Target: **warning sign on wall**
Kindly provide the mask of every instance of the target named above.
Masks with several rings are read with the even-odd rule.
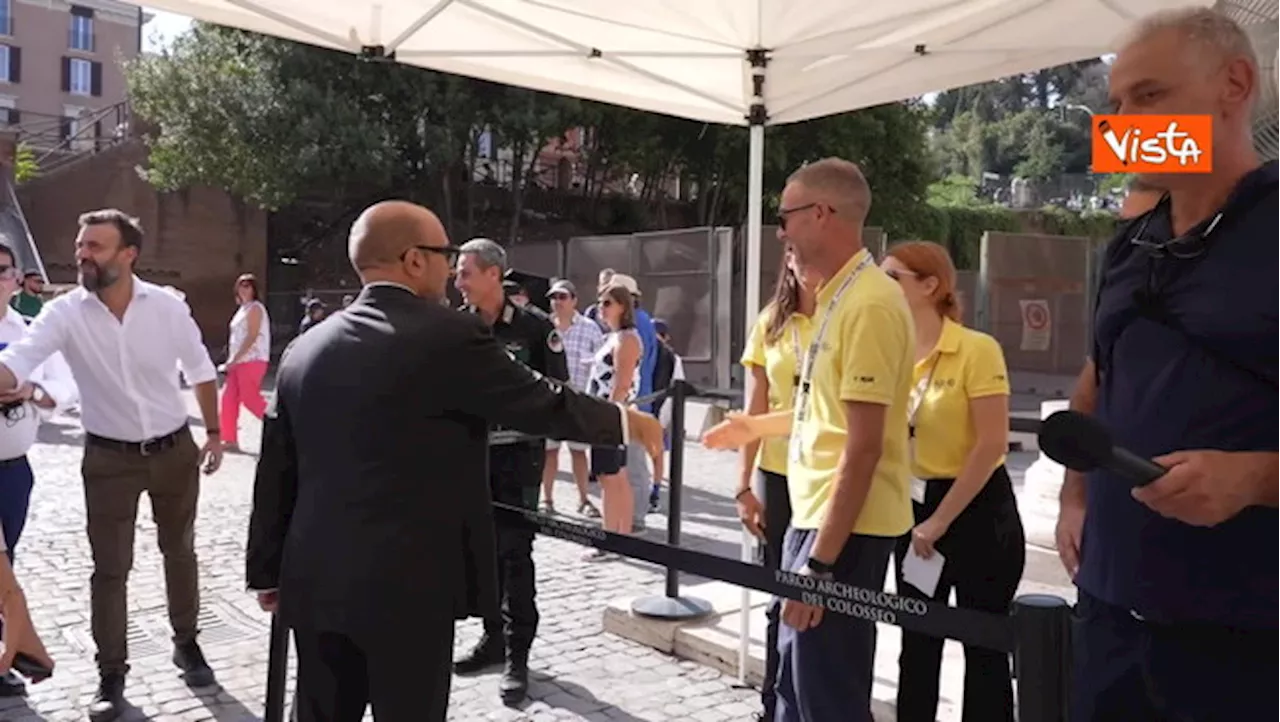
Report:
[[[1022,324],[1021,351],[1048,351],[1051,343],[1051,322],[1049,302],[1043,299],[1024,299],[1020,301]]]

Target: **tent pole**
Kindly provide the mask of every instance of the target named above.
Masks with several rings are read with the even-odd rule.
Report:
[[[746,331],[748,335],[754,325],[761,306],[760,293],[762,217],[763,213],[763,175],[764,125],[753,124],[749,127],[748,192],[746,264],[746,288],[745,309]]]
[[[752,102],[748,116],[749,132],[747,234],[745,256],[746,287],[745,292],[745,328],[744,341],[748,337],[760,310],[760,265],[763,201],[764,131],[768,116],[764,100],[766,69],[769,59],[767,51],[760,49],[748,50],[746,58],[752,70]]]
[[[764,129],[767,115],[763,94],[768,56],[764,50],[751,50],[746,55],[752,69],[753,102],[748,116],[749,132],[747,236],[745,254],[746,281],[744,310],[745,330],[743,337],[744,341],[749,337],[760,310],[760,265],[763,206]],[[738,669],[739,683],[746,686],[750,639],[751,590],[744,587],[740,591]],[[745,562],[754,543],[744,528],[742,552]],[[751,380],[749,375],[744,381],[744,403],[749,399]]]

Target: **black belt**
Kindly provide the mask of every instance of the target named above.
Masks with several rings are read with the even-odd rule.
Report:
[[[182,435],[188,431],[188,426],[185,422],[181,427],[171,433],[138,442],[115,440],[90,433],[86,433],[86,444],[123,453],[128,453],[148,457],[166,451],[176,446]]]

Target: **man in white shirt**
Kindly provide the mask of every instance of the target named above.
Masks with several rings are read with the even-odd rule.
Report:
[[[222,453],[217,411],[216,373],[187,304],[161,287],[132,275],[144,236],[137,220],[116,209],[82,214],[76,248],[80,287],[50,302],[28,328],[26,335],[0,352],[0,388],[16,398],[42,362],[61,351],[73,373],[81,395],[81,417],[86,439],[83,466],[88,534],[94,562],[91,584],[91,619],[101,683],[88,712],[91,722],[115,720],[123,710],[123,692],[127,663],[127,577],[133,562],[134,528],[139,498],[144,490],[150,499],[165,567],[166,592],[175,645],[173,660],[190,686],[212,685],[214,677],[196,641],[199,593],[194,537],[201,461],[207,474],[219,467]],[[177,364],[194,388],[208,435],[203,451],[195,445],[188,424],[188,414],[173,370]]]
[[[0,524],[6,553],[12,565],[15,550],[25,525],[34,479],[26,454],[35,442],[38,426],[56,408],[65,408],[74,403],[77,391],[70,372],[61,357],[55,354],[33,372],[30,379],[15,396],[0,401],[0,410],[4,423],[0,425]],[[21,339],[27,331],[28,320],[7,302],[0,305],[0,349]],[[13,249],[0,242],[0,300],[15,296],[21,280]],[[0,674],[0,697],[19,696],[25,692],[23,681],[11,672]]]

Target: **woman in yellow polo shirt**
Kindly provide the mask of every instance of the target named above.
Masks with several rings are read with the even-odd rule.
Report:
[[[959,305],[955,295],[956,271],[947,250],[933,242],[909,242],[890,247],[881,268],[900,284],[911,308],[916,331],[916,361],[908,417],[911,434],[912,493],[915,528],[900,540],[896,554],[899,595],[921,597],[926,595],[902,579],[903,560],[910,551],[927,558],[939,553],[946,560],[933,599],[945,602],[954,588],[958,606],[1007,615],[1025,565],[1025,537],[1011,481],[1004,465],[1007,448],[1010,387],[1003,352],[993,337],[961,326]],[[931,722],[936,719],[943,640],[903,630],[897,703],[898,722]],[[964,722],[1013,722],[1009,655],[966,645],[963,717]]]
[[[789,249],[784,251],[773,298],[759,316],[748,338],[741,362],[753,379],[745,413],[756,414],[790,410],[793,406],[795,388],[800,372],[800,360],[812,339],[811,318],[814,312],[818,280],[798,272]],[[781,562],[783,538],[792,516],[787,481],[787,438],[772,438],[746,444],[741,450],[741,475],[735,497],[740,518],[748,530],[764,542],[764,565],[770,569],[777,569]],[[766,662],[761,691],[764,719],[773,720],[776,699],[774,683],[778,665],[777,639],[779,622],[775,606],[770,604],[766,637]],[[757,468],[763,504],[752,489]]]

